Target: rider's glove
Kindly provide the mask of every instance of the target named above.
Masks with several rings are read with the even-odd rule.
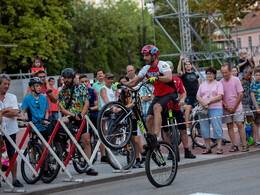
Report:
[[[152,77],[147,80],[151,83],[153,83],[159,80],[159,77]]]
[[[121,88],[119,87],[123,85],[122,84],[121,82],[117,82],[113,85],[117,88]]]

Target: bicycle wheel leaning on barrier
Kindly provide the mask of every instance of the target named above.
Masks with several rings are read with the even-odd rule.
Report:
[[[53,181],[56,177],[58,174],[60,169],[60,165],[54,157],[50,152],[48,152],[45,158],[46,158],[46,160],[48,168],[48,172],[50,177],[45,177],[47,176],[42,175],[42,178],[41,178],[44,183],[49,183]],[[54,142],[49,146],[51,146],[53,150],[62,162],[62,148],[59,142]]]
[[[149,180],[153,185],[157,187],[161,187],[169,185],[173,182],[177,173],[178,165],[175,153],[171,145],[168,143],[164,141],[159,141],[158,146],[153,149],[148,150],[146,157],[146,165],[145,167],[147,176]],[[173,158],[168,158],[170,156]]]
[[[132,167],[135,161],[135,148],[131,140],[130,141],[125,147],[115,150],[116,149],[111,149],[111,151],[115,156],[118,161],[124,170],[126,170]],[[118,165],[116,163],[112,157],[106,150],[106,154],[108,161],[108,162],[111,166],[111,167],[115,169],[119,169]],[[113,141],[112,139],[111,142],[116,141],[116,137],[112,137]]]
[[[114,101],[108,103],[102,107],[101,111],[99,113],[97,125],[99,136],[102,141],[105,145],[111,149],[119,149],[125,147],[128,142],[129,144],[129,142],[131,138],[133,129],[132,128],[132,113],[128,111],[128,110],[123,104],[119,102]],[[116,139],[111,139],[114,138]]]
[[[30,141],[29,140],[28,145],[24,152],[24,155],[27,159],[34,169],[36,169],[43,152],[43,148],[41,144],[34,142]],[[38,174],[39,175],[35,176],[23,160],[21,162],[21,170],[22,176],[25,182],[29,184],[33,184],[37,182],[42,176],[44,168],[45,162],[43,162],[38,172]]]
[[[198,122],[194,122],[191,128],[191,137],[194,144],[199,147],[205,149],[206,147],[204,143],[204,138],[203,140],[202,135],[200,127],[200,123]],[[210,147],[213,148],[216,146],[217,146],[217,140],[214,138],[210,138]]]

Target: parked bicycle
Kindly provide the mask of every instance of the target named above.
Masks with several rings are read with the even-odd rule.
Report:
[[[159,187],[170,185],[174,180],[177,172],[178,166],[177,158],[176,153],[173,148],[170,144],[164,141],[157,141],[157,137],[148,131],[147,127],[143,118],[143,114],[140,108],[141,103],[138,97],[138,92],[142,86],[149,83],[145,82],[137,89],[132,89],[125,86],[121,86],[121,88],[125,88],[132,92],[135,101],[132,106],[128,109],[121,103],[116,101],[110,102],[103,106],[99,114],[98,119],[98,130],[100,138],[105,145],[110,148],[115,150],[120,149],[126,146],[129,142],[132,136],[133,131],[132,124],[132,116],[134,115],[141,130],[144,141],[144,147],[146,155],[146,167],[145,165],[146,174],[149,180],[154,186]],[[169,155],[173,158],[168,158]]]

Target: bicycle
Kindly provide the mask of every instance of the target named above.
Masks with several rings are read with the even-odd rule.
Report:
[[[157,137],[149,132],[143,118],[143,114],[140,108],[141,103],[138,97],[138,92],[143,85],[148,84],[148,81],[140,85],[139,89],[132,89],[125,86],[121,86],[121,88],[125,88],[132,92],[135,101],[132,106],[128,110],[122,103],[114,101],[110,102],[103,106],[99,114],[98,119],[98,130],[100,138],[105,145],[109,148],[116,150],[122,148],[128,144],[131,138],[133,132],[132,125],[132,116],[134,116],[141,130],[144,142],[144,146],[146,157],[145,161],[146,163],[145,169],[148,179],[153,185],[157,187],[161,187],[169,185],[173,182],[175,178],[177,173],[178,165],[176,154],[172,146],[168,143],[164,141],[157,141]],[[169,155],[173,158],[168,158]]]
[[[165,129],[166,129],[169,135],[170,141],[177,155],[177,159],[179,163],[180,160],[180,156],[179,149],[178,145],[180,145],[181,141],[180,133],[177,126],[174,124],[177,124],[176,118],[173,115],[173,109],[172,111],[173,106],[173,102],[172,101],[168,104],[168,108],[167,112],[162,113],[162,125],[168,127],[163,127],[161,130],[161,135],[163,140],[165,140]]]
[[[193,123],[190,132],[191,130],[191,136],[190,134],[192,141],[192,148],[194,149],[195,146],[197,146],[204,149],[207,147],[204,144],[204,138],[203,140],[202,135],[200,127],[200,123],[197,121]],[[190,120],[193,121],[199,119],[198,115],[197,114],[197,109],[196,104],[195,106],[192,110],[190,116]],[[213,148],[217,146],[217,141],[216,139],[211,137],[210,140],[211,142],[210,147]],[[225,145],[226,143],[230,143],[232,142],[225,139],[222,139],[222,145]]]

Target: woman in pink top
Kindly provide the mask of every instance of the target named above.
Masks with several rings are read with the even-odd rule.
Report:
[[[197,99],[198,101],[203,107],[208,109],[208,112],[206,116],[200,116],[200,119],[221,116],[223,115],[222,101],[222,97],[224,93],[223,90],[223,86],[220,82],[216,81],[216,74],[217,72],[215,68],[211,67],[210,67],[206,69],[206,73],[207,81],[201,84],[197,93]],[[207,154],[212,153],[210,146],[210,124],[212,125],[213,131],[213,137],[217,139],[217,154],[223,154],[222,143],[223,134],[222,127],[222,118],[218,118],[216,119],[212,119],[200,122],[201,132],[205,142],[206,148],[202,153],[203,154]],[[209,95],[210,92],[210,97]]]

